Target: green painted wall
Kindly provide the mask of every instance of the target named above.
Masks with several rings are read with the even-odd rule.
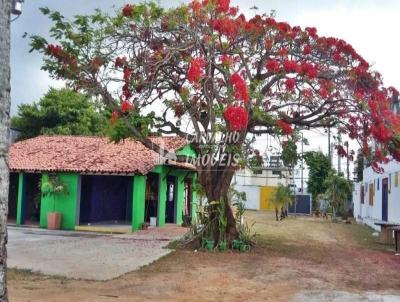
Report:
[[[188,171],[182,170],[174,170],[170,172],[170,175],[176,176],[177,181],[176,186],[176,224],[180,225],[183,221],[183,216],[184,196],[184,181],[185,177],[188,177]]]
[[[195,151],[190,145],[186,145],[186,146],[177,151],[176,154],[178,155],[192,157],[196,157],[197,153]]]
[[[177,192],[176,215],[176,224],[180,225],[181,223],[182,225],[183,220],[182,215],[183,217],[184,196],[184,176],[186,175],[182,175],[180,172],[177,176]]]
[[[165,226],[165,215],[166,209],[167,189],[167,181],[166,177],[167,173],[167,167],[163,166],[161,170],[159,176],[159,192],[158,213],[158,226],[160,227]]]
[[[47,228],[47,213],[51,212],[55,209],[56,212],[60,212],[62,215],[61,229],[68,230],[74,230],[76,225],[76,220],[77,202],[79,190],[78,185],[78,174],[72,173],[59,173],[60,180],[66,184],[67,188],[67,194],[51,196],[41,197],[40,227]],[[45,183],[48,178],[48,174],[42,174],[42,184]]]
[[[192,221],[194,222],[196,218],[197,204],[197,198],[196,193],[193,189],[193,187],[197,182],[197,173],[194,173],[192,179],[192,202],[191,206],[192,216]]]
[[[132,213],[132,230],[140,230],[144,221],[145,205],[146,178],[146,176],[142,175],[135,175],[133,178],[133,198]]]
[[[22,217],[23,213],[22,215],[23,200],[25,197],[25,177],[23,172],[19,173],[18,188],[17,210],[17,219],[16,224],[19,225],[23,224]]]

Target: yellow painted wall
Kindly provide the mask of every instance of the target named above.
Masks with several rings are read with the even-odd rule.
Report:
[[[275,210],[273,205],[272,205],[270,201],[273,193],[276,191],[277,187],[275,186],[261,186],[260,189],[260,210],[273,211]]]

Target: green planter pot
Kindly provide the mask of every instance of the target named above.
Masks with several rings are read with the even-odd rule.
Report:
[[[250,251],[250,245],[243,243],[240,247],[240,249],[238,249],[242,252],[245,252]]]
[[[236,250],[240,250],[240,246],[244,243],[240,240],[236,239],[237,240],[233,240],[232,245],[233,249]]]
[[[225,241],[223,241],[219,243],[219,250],[222,251],[226,251],[227,249],[227,242]]]
[[[205,247],[208,251],[212,251],[214,247],[214,240],[206,240],[205,243]]]

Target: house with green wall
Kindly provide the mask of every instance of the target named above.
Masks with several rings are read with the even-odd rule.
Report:
[[[181,225],[184,218],[194,218],[196,203],[196,196],[192,186],[196,181],[196,171],[192,164],[175,160],[172,156],[166,159],[136,140],[127,139],[118,143],[112,143],[103,137],[71,136],[40,136],[10,145],[8,161],[10,172],[9,220],[14,220],[17,225],[36,224],[43,228],[47,228],[47,213],[56,211],[62,214],[61,229],[68,230],[84,229],[88,226],[115,225],[126,225],[132,231],[142,229],[144,222],[155,222],[159,228],[169,223]],[[185,158],[195,157],[196,153],[184,139],[176,137],[151,137],[152,142],[169,151],[173,155]],[[41,193],[51,178],[57,178],[66,189],[63,194],[47,195]]]

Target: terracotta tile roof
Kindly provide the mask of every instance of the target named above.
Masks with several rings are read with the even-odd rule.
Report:
[[[128,139],[116,144],[109,142],[107,138],[101,137],[71,136],[41,136],[19,142],[10,146],[8,164],[11,171],[28,171],[26,172],[54,171],[109,174],[147,174],[159,161],[159,157],[157,153],[147,148],[141,143],[132,139]],[[170,151],[175,151],[185,146],[187,143],[184,139],[176,137],[152,137],[151,140],[158,144],[164,143],[164,148]],[[194,166],[182,166],[171,161],[170,165],[174,165],[191,169]]]

